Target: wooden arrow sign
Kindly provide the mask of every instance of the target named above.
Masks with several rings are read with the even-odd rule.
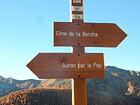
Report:
[[[54,25],[54,46],[77,46],[77,45],[85,47],[117,47],[122,40],[126,37],[126,33],[121,30],[116,24],[110,23],[87,23],[65,22],[55,22]]]
[[[70,53],[39,53],[27,66],[37,77],[41,79],[58,78],[94,78],[92,77],[103,78],[104,76],[104,65],[103,54],[101,53],[96,54],[86,53],[88,54],[81,53],[77,54],[77,53],[72,54]]]

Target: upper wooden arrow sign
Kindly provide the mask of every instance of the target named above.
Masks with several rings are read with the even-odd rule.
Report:
[[[126,33],[121,30],[116,24],[110,23],[83,23],[61,22],[54,22],[54,46],[77,46],[77,45],[85,47],[117,47],[122,40],[127,36]]]
[[[72,54],[62,53],[39,53],[27,66],[35,75],[41,79],[58,78],[97,78],[103,78],[104,76],[104,64],[103,55],[102,53],[94,54],[89,53],[87,54],[82,53],[78,54],[76,53]]]

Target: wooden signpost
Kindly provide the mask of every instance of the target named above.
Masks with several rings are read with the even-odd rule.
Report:
[[[83,20],[83,0],[71,0],[71,21],[73,22],[54,22],[54,46],[72,46],[73,48],[73,53],[39,53],[27,66],[35,75],[41,79],[62,78],[73,78],[72,81],[72,105],[87,105],[86,92],[86,78],[104,78],[104,58],[102,53],[85,53],[85,51],[84,47],[117,47],[122,40],[126,37],[126,33],[121,30],[116,24],[112,23],[84,23]]]
[[[104,66],[103,55],[102,53],[94,54],[89,53],[83,54],[85,53],[81,53],[75,54],[77,53],[72,54],[64,53],[40,53],[27,65],[31,70],[33,73],[37,75],[37,77],[42,78],[40,79],[51,78],[85,78],[100,77],[100,78],[104,77]]]
[[[54,25],[54,46],[75,46],[77,45],[85,47],[117,47],[118,45],[126,36],[125,32],[122,31],[116,24],[106,23],[83,23],[75,22],[77,23],[65,22],[55,22]]]

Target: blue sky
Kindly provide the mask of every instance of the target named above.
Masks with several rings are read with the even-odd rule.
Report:
[[[69,0],[0,0],[0,75],[6,77],[12,77],[18,79],[24,79],[33,78],[38,79],[26,66],[26,64],[40,52],[72,52],[71,47],[53,47],[53,40],[52,25],[54,21],[61,22],[70,22],[70,7]],[[99,52],[103,52],[104,54],[105,65],[117,66],[117,67],[129,70],[133,70],[140,71],[140,62],[139,64],[140,56],[140,0],[84,0],[84,22],[109,23],[115,23],[121,27],[128,35],[126,39],[116,48],[96,48],[92,47],[86,48],[86,52],[95,53]]]

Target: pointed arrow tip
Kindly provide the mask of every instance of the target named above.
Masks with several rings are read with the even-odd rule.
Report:
[[[29,64],[31,63],[29,63],[25,66],[28,67],[30,70]]]

